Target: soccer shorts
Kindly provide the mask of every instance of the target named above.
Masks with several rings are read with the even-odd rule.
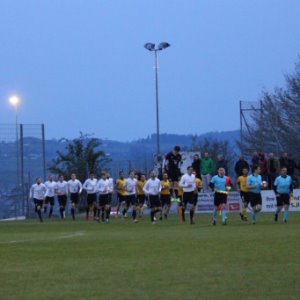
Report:
[[[159,195],[149,195],[150,207],[151,208],[161,207],[161,202],[159,198]]]
[[[289,205],[290,203],[290,195],[288,194],[279,194],[279,197],[277,197],[277,206]]]
[[[43,204],[43,200],[37,199],[34,198],[33,200],[36,208],[39,206],[42,208]]]
[[[88,206],[90,206],[94,204],[94,202],[95,204],[97,200],[96,193],[89,193],[91,194],[87,194],[87,202]]]
[[[58,199],[59,205],[65,207],[67,202],[67,196],[65,195],[58,195]]]
[[[183,202],[186,207],[187,203],[194,205],[196,204],[195,201],[195,195],[194,191],[190,191],[192,192],[183,192]]]
[[[125,196],[118,193],[117,194],[118,203],[121,204],[124,200],[125,202]]]
[[[70,196],[71,203],[75,203],[77,205],[79,201],[79,193],[71,193]]]
[[[245,192],[241,191],[240,194],[241,198],[243,203],[248,205],[250,202],[250,194],[249,192]]]
[[[177,182],[179,181],[180,173],[180,169],[169,169],[167,173],[168,173],[169,181],[170,179],[173,183],[174,181]]]
[[[162,206],[166,205],[170,205],[171,203],[171,195],[169,194],[161,194],[160,196],[161,204]]]
[[[260,193],[256,193],[250,192],[250,201],[251,207],[255,207],[256,205],[260,205],[262,204],[262,200],[261,195]]]
[[[135,194],[130,194],[132,195],[126,195],[125,197],[125,201],[128,208],[130,205],[136,205],[136,198]]]
[[[139,194],[141,195],[137,195],[137,202],[139,205],[143,205],[145,203],[146,197],[144,194]]]
[[[110,203],[109,198],[109,194],[100,194],[99,197],[99,206],[102,207],[106,205],[109,205]]]
[[[45,199],[45,204],[49,204],[49,202],[51,206],[54,206],[54,197],[50,197],[48,195]]]
[[[214,197],[214,206],[219,206],[221,204],[226,204],[227,202],[227,194],[223,193],[225,194],[221,193],[215,192]]]

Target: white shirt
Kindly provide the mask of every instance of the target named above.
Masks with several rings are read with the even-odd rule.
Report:
[[[108,178],[110,192],[111,194],[114,190],[114,183],[113,178]]]
[[[129,177],[130,178],[125,179],[124,187],[126,191],[126,195],[132,195],[136,194],[136,189],[137,179],[133,178],[133,179]]]
[[[32,185],[30,191],[30,196],[29,194],[30,199],[32,199],[43,200],[45,196],[47,188],[46,188],[45,184],[42,183],[38,184],[36,183]]]
[[[97,183],[96,189],[99,193],[100,194],[108,194],[110,191],[109,185],[109,181],[110,180],[106,179],[101,178]]]
[[[81,193],[82,191],[82,186],[81,182],[77,179],[74,180],[72,179],[68,181],[68,189],[70,193]]]
[[[87,178],[83,185],[83,189],[85,189],[86,190],[88,194],[92,194],[96,193],[97,178],[96,180],[96,178],[90,179],[92,178],[88,178],[88,180]]]
[[[182,188],[184,193],[185,192],[191,192],[195,190],[196,189],[195,176],[194,174],[190,175],[186,173],[182,176],[180,181],[179,184]]]
[[[149,178],[151,179],[148,179],[143,188],[144,193],[147,195],[152,195],[154,196],[158,195],[161,191],[161,184],[159,179],[157,178],[153,178],[155,179]]]
[[[56,182],[54,181],[48,181],[50,180],[47,181],[44,183],[47,189],[45,196],[46,197],[53,197],[55,196],[55,192]]]
[[[55,189],[56,194],[61,195],[67,195],[68,193],[68,184],[64,179],[62,182],[60,181],[57,182]]]

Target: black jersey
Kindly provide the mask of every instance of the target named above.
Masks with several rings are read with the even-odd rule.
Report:
[[[165,158],[167,162],[168,160],[168,164],[167,166],[168,170],[175,170],[180,168],[181,160],[182,162],[182,157],[179,153],[176,155],[175,156],[173,152],[169,152]]]

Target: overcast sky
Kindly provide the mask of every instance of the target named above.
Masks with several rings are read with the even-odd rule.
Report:
[[[293,71],[300,49],[300,0],[95,0],[0,0],[0,123],[14,123],[14,112],[7,102],[10,94],[18,94],[22,101],[19,111],[20,123],[44,123],[46,127],[46,138],[76,137],[80,131],[94,133],[97,137],[127,141],[144,137],[156,131],[155,116],[154,54],[142,48],[146,42],[169,42],[172,46],[159,53],[159,80],[161,133],[199,134],[211,131],[233,130],[239,128],[239,100],[252,101],[258,99],[263,89],[271,90],[284,84],[284,74]]]

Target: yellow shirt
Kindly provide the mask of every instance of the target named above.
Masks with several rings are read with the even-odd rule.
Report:
[[[120,178],[116,180],[116,187],[117,193],[121,195],[121,196],[125,196],[126,194],[126,192],[124,188],[125,179],[120,179]]]
[[[178,186],[178,196],[181,197],[183,195],[183,191],[182,187]]]
[[[195,193],[199,193],[198,192],[202,187],[202,183],[201,179],[197,178],[195,178],[196,187],[195,192]]]
[[[144,193],[143,188],[146,182],[147,181],[143,181],[139,180],[136,185],[136,190],[138,195],[144,195]]]
[[[241,175],[243,176],[239,176],[237,180],[237,184],[240,186],[240,190],[243,192],[248,192],[250,191],[248,187],[247,189],[247,176],[245,176]]]
[[[162,187],[161,191],[161,195],[170,195],[170,182],[167,178],[167,180],[161,180],[161,185]]]

